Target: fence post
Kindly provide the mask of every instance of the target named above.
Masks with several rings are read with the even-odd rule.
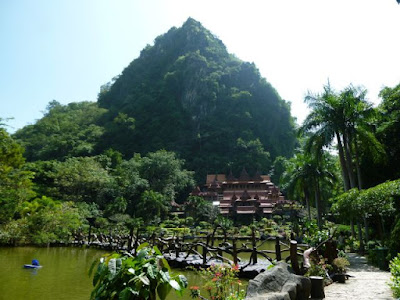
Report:
[[[128,251],[129,253],[132,249],[133,236],[134,232],[134,228],[132,227],[131,227],[129,235],[128,244]]]
[[[136,233],[136,236],[134,245],[134,249],[133,249],[135,252],[135,257],[137,254],[136,249],[137,249],[139,241],[139,238],[140,230],[138,226]]]
[[[300,274],[300,270],[298,261],[297,252],[297,241],[293,240],[291,240],[290,243],[290,257],[293,271],[298,275]]]
[[[236,240],[237,240],[235,236],[232,240],[232,244],[233,248],[232,250],[233,254],[233,259],[235,266],[238,265],[237,249]]]
[[[256,245],[255,230],[256,229],[252,228],[252,243],[253,255],[252,253],[253,257],[253,264],[257,264],[257,250]]]
[[[207,246],[208,245],[203,245],[203,249],[202,253],[203,259],[203,266],[207,265],[206,264],[207,247]]]
[[[206,265],[206,261],[207,249],[209,243],[210,237],[210,235],[207,235],[206,244],[207,245],[203,245],[203,249],[202,253],[203,259],[203,265]]]
[[[277,261],[281,261],[282,259],[281,254],[280,241],[278,236],[276,236],[275,250],[276,258]]]
[[[179,237],[177,236],[175,240],[175,248],[176,258],[180,257],[179,256]]]
[[[218,255],[222,257],[223,257],[223,251],[219,249],[218,251]],[[222,247],[222,243],[221,242],[218,246],[220,249]]]

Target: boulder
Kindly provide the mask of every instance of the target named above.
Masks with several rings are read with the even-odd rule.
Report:
[[[249,281],[246,299],[250,300],[302,300],[309,299],[311,288],[311,282],[309,278],[303,276],[295,275],[290,269],[289,265],[284,262],[278,262],[274,267],[258,275],[252,280]]]

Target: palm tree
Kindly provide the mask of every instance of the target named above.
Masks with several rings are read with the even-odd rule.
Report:
[[[370,149],[376,153],[383,153],[383,149],[371,131],[371,127],[369,123],[373,118],[373,109],[371,104],[365,100],[367,90],[350,85],[339,94],[332,90],[329,83],[324,86],[324,92],[321,94],[316,94],[308,93],[305,99],[312,111],[307,117],[302,126],[300,131],[312,134],[309,144],[309,148],[313,147],[319,149],[331,145],[335,136],[338,149],[344,184],[345,192],[352,188],[357,188],[362,189],[362,177],[359,159],[359,147],[361,142],[365,145],[370,145]],[[354,232],[353,222],[351,219],[352,232]],[[355,174],[357,174],[357,181]]]
[[[301,190],[304,196],[306,206],[308,213],[309,219],[311,219],[310,204],[310,193],[314,191],[314,196],[317,213],[317,218],[318,226],[322,227],[322,213],[321,182],[331,187],[333,184],[334,175],[324,153],[321,153],[319,157],[309,155],[302,153],[297,153],[294,158],[290,159],[286,170],[283,175],[283,188],[287,190],[290,193]]]
[[[288,194],[289,198],[296,198],[295,194],[301,194],[304,196],[304,200],[308,214],[308,218],[311,219],[310,201],[310,197],[311,181],[309,180],[310,176],[310,170],[307,163],[306,159],[303,153],[296,153],[295,156],[286,162],[286,169],[282,176],[282,180],[283,184],[282,187]]]
[[[309,92],[305,99],[311,111],[300,128],[300,134],[311,133],[309,144],[313,145],[317,144],[321,149],[332,144],[335,139],[337,144],[345,191],[349,190],[355,183],[353,181],[353,177],[349,171],[349,165],[346,160],[344,147],[342,142],[343,132],[345,127],[343,102],[333,90],[328,81],[328,84],[324,86],[324,90],[322,94],[313,94]]]
[[[362,181],[359,160],[359,147],[361,142],[364,145],[369,145],[369,149],[378,155],[383,154],[383,148],[372,133],[370,123],[374,116],[374,111],[371,104],[365,100],[367,90],[350,85],[339,94],[333,91],[329,83],[324,86],[323,94],[313,94],[309,92],[305,99],[312,111],[307,117],[300,129],[300,133],[311,133],[308,150],[312,147],[321,149],[332,144],[335,139],[338,150],[345,191],[351,188],[362,188]],[[355,172],[358,175],[356,180]]]
[[[384,156],[384,151],[383,147],[372,132],[371,128],[373,127],[371,121],[375,120],[376,112],[370,103],[365,99],[367,91],[364,89],[350,85],[341,92],[340,97],[345,107],[344,114],[345,112],[345,127],[344,136],[346,136],[349,143],[348,147],[353,151],[359,190],[363,189],[363,183],[360,165],[360,144],[367,148],[370,152],[374,154],[374,158],[378,159]]]

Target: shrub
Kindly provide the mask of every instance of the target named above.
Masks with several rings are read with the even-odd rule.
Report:
[[[199,226],[203,229],[210,229],[212,227],[211,224],[205,221],[201,221],[200,223],[199,221]]]
[[[237,265],[232,267],[228,265],[213,265],[208,268],[198,271],[198,274],[206,280],[204,287],[207,291],[210,299],[217,300],[241,300],[245,298],[245,290],[240,288],[242,284],[238,279],[237,276],[239,269]],[[191,298],[195,298],[208,299],[200,295],[199,287],[195,286],[190,287],[191,293]]]
[[[393,292],[395,298],[399,298],[400,296],[400,252],[390,263],[391,281],[390,286]]]
[[[239,233],[243,236],[250,236],[252,233],[251,228],[248,226],[242,226],[239,231]]]
[[[304,275],[307,276],[320,276],[327,280],[328,277],[328,273],[332,270],[332,266],[326,263],[324,258],[322,258],[322,256],[317,257],[319,258],[315,258],[311,257],[311,267],[306,271],[308,272]]]
[[[346,225],[340,224],[337,226],[336,233],[338,234],[342,233],[346,236],[350,236],[351,234],[351,229],[350,225]]]
[[[344,257],[337,257],[339,258],[335,258],[332,263],[332,266],[335,273],[345,273],[347,268],[350,264],[348,260]]]
[[[156,299],[156,295],[162,300],[164,300],[170,291],[174,289],[178,295],[182,295],[183,291],[187,286],[187,281],[184,275],[171,276],[171,270],[168,264],[157,247],[150,248],[146,242],[137,248],[136,256],[133,256],[128,253],[122,254],[116,253],[104,255],[99,262],[95,261],[92,266],[89,272],[90,277],[95,266],[97,265],[97,269],[94,275],[93,282],[94,288],[91,294],[91,299],[101,300],[112,299]]]

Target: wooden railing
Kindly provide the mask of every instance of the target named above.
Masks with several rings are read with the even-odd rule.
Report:
[[[184,237],[174,236],[165,238],[154,235],[143,237],[138,229],[131,229],[129,236],[114,236],[108,235],[93,236],[86,242],[84,238],[80,237],[76,238],[75,244],[86,244],[108,249],[129,251],[135,254],[135,250],[141,243],[146,242],[153,246],[157,246],[162,253],[178,258],[184,253],[183,259],[187,259],[191,255],[195,255],[200,258],[203,266],[207,265],[213,259],[217,259],[237,266],[241,260],[239,256],[242,253],[251,253],[249,261],[245,264],[240,264],[240,268],[243,269],[250,265],[257,264],[259,256],[271,262],[275,260],[280,262],[284,257],[286,261],[291,261],[292,267],[296,273],[300,273],[299,256],[303,256],[303,252],[310,246],[303,244],[298,244],[294,239],[286,243],[281,241],[279,237],[270,237],[263,239],[257,238],[256,230],[253,227],[249,242],[245,243],[239,248],[238,245],[238,237],[234,236],[230,238],[224,237],[224,241],[217,246],[214,246],[216,229],[212,233],[204,237],[197,237],[192,241],[186,243]],[[275,244],[274,250],[261,250],[262,246],[266,243],[274,240]],[[228,259],[225,255],[230,255],[233,259]]]

